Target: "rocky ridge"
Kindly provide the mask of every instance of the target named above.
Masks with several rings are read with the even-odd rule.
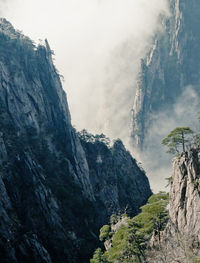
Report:
[[[80,139],[72,125],[66,95],[62,88],[59,74],[52,62],[52,52],[46,39],[44,45],[36,46],[30,39],[14,29],[10,23],[4,19],[0,19],[0,169],[0,257],[2,263],[27,263],[38,263],[42,262],[51,263],[69,263],[88,262],[92,252],[98,243],[98,232],[100,227],[107,222],[111,214],[123,212],[127,207],[131,214],[136,214],[151,194],[149,183],[144,173],[124,147],[122,143],[118,140],[112,148],[97,139],[93,144]],[[100,153],[102,162],[97,161]]]
[[[200,39],[200,33],[199,29],[200,25],[199,13],[200,7],[200,2],[197,0],[169,0],[169,5],[171,14],[169,18],[161,18],[161,24],[163,29],[155,36],[152,46],[147,57],[142,60],[140,73],[138,79],[138,85],[133,108],[132,123],[132,130],[133,144],[141,150],[145,150],[151,138],[149,136],[152,127],[155,120],[161,113],[165,113],[167,116],[171,116],[175,115],[174,106],[180,97],[187,89],[194,90],[196,96],[200,97],[199,87],[200,55],[199,49]]]
[[[200,246],[200,211],[199,207],[200,199],[200,157],[199,153],[195,148],[184,154],[179,158],[175,158],[173,162],[173,174],[170,189],[169,221],[163,233],[161,233],[161,239],[157,240],[157,236],[153,236],[151,245],[154,249],[149,262],[173,262],[190,263],[199,262],[200,256],[199,250]]]

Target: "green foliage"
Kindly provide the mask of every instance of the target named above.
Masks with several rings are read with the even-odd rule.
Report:
[[[200,134],[196,134],[194,138],[194,142],[195,146],[197,146],[199,149],[200,145]]]
[[[165,192],[161,192],[157,194],[150,197],[147,204],[142,207],[142,213],[141,213],[137,216],[133,218],[133,221],[139,225],[144,232],[148,237],[152,235],[153,230],[157,230],[159,232],[158,233],[164,229],[168,220],[168,215],[167,206],[169,202],[169,196]]]
[[[168,149],[167,153],[178,154],[179,154],[180,147],[182,147],[182,151],[185,152],[185,147],[187,142],[188,143],[191,141],[189,137],[190,136],[194,133],[193,132],[189,127],[178,127],[176,128],[170,132],[168,136],[164,139],[163,138],[162,144],[168,147]]]
[[[168,188],[169,184],[170,186],[173,181],[173,177],[172,176],[164,179],[168,182],[167,183],[166,188],[167,186]]]
[[[100,248],[98,248],[94,253],[93,257],[90,261],[90,263],[107,263],[108,261],[106,260],[106,256],[105,256]]]
[[[105,254],[110,262],[115,262],[116,260],[120,260],[123,256],[123,254],[126,250],[128,243],[128,226],[123,226],[125,225],[121,226],[115,234],[114,234],[112,242],[112,246]]]
[[[169,202],[169,195],[164,192],[160,192],[157,194],[153,195],[149,198],[148,203],[141,208],[141,213],[131,219],[127,217],[125,221],[117,231],[113,233],[112,240],[112,245],[104,254],[107,259],[107,262],[112,263],[116,262],[123,263],[146,262],[146,251],[148,247],[148,243],[152,235],[153,231],[157,231],[156,232],[160,238],[160,233],[165,227],[167,223],[168,219],[168,215],[167,206]],[[110,227],[106,225],[101,230],[104,235],[102,236],[107,238],[110,234]],[[114,214],[110,222],[118,223],[116,221],[118,217]]]
[[[99,134],[94,135],[90,133],[85,129],[83,129],[83,130],[77,133],[80,139],[83,141],[91,143],[95,143],[99,142],[103,143],[107,146],[109,147],[110,145],[110,139],[103,134],[97,135]]]
[[[108,225],[104,225],[100,230],[100,236],[99,237],[100,241],[104,241],[108,239],[110,236],[111,227]]]
[[[148,200],[149,205],[150,204],[160,201],[166,201],[168,204],[169,200],[169,193],[163,192],[165,191],[161,191],[157,194],[155,194],[151,196]],[[164,206],[166,204],[165,202]]]
[[[199,188],[200,183],[200,179],[198,178],[197,178],[193,181],[194,187],[194,188],[198,190]]]
[[[119,216],[115,214],[112,214],[110,218],[110,223],[111,225],[116,224],[119,220]]]

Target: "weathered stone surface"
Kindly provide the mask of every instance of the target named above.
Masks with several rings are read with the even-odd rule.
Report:
[[[140,73],[138,79],[137,91],[133,108],[132,125],[132,129],[133,143],[141,150],[146,148],[146,146],[150,144],[151,137],[149,135],[152,131],[151,129],[156,119],[161,113],[165,113],[169,118],[176,114],[175,113],[174,106],[186,89],[193,89],[196,93],[195,95],[200,97],[199,85],[200,59],[200,53],[199,49],[200,43],[200,21],[199,17],[200,3],[198,0],[169,0],[170,10],[171,14],[169,19],[164,18],[161,22],[163,30],[156,35],[150,51],[147,57],[142,60]]]
[[[52,61],[52,52],[46,39],[45,45],[35,46],[30,39],[15,30],[9,22],[4,19],[0,19],[0,156],[0,262],[5,263],[86,263],[98,244],[99,227],[108,222],[110,214],[124,211],[127,206],[132,213],[136,213],[141,205],[145,203],[151,192],[148,180],[129,153],[125,149],[121,142],[116,143],[112,150],[103,143],[91,144],[80,141],[77,134],[72,125],[65,92],[63,91],[59,75]],[[102,163],[97,162],[97,155],[101,153]]]
[[[153,250],[150,262],[169,262],[194,263],[195,259],[199,258],[200,238],[200,210],[199,206],[200,202],[200,163],[199,154],[197,150],[194,149],[184,154],[179,158],[175,158],[173,162],[173,173],[170,194],[170,198],[169,215],[170,219],[168,224],[161,236],[161,242],[159,242],[154,239],[152,245],[159,251]]]
[[[140,212],[140,206],[145,204],[148,198],[151,194],[151,189],[150,191],[148,180],[144,172],[138,166],[135,159],[131,155],[125,148],[121,141],[118,139],[110,149],[103,143],[97,141],[96,143],[86,143],[82,140],[82,144],[85,151],[89,167],[90,181],[94,190],[94,195],[99,205],[103,203],[107,209],[102,212],[102,217],[106,212],[106,217],[117,212],[122,213],[128,212],[132,216]]]

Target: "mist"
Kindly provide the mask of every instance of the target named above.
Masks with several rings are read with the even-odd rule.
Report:
[[[170,132],[177,127],[182,127],[189,126],[194,132],[199,133],[200,129],[200,124],[198,120],[199,111],[200,99],[198,95],[193,86],[186,86],[184,90],[180,95],[178,99],[174,105],[169,105],[169,108],[164,111],[152,116],[153,121],[151,126],[145,139],[146,140],[145,145],[147,145],[142,154],[142,156],[138,155],[138,159],[142,159],[143,166],[150,178],[153,192],[157,192],[162,190],[166,191],[167,181],[164,179],[171,177],[172,173],[172,163],[173,155],[166,153],[167,147],[163,146],[161,143],[164,138],[167,137]]]
[[[146,54],[152,44],[152,39],[157,31],[162,29],[160,22],[160,15],[168,15],[168,0],[64,0],[60,0],[56,2],[51,0],[36,1],[28,0],[4,0],[0,4],[1,15],[7,19],[18,29],[38,43],[46,37],[55,53],[55,64],[59,71],[64,77],[63,86],[67,94],[73,124],[78,131],[85,128],[92,133],[104,133],[112,139],[117,138],[121,138],[129,149],[129,143],[131,112],[135,96],[137,76],[140,68],[140,61]],[[155,166],[149,165],[151,158],[147,155],[145,161],[145,165],[151,173],[157,171]],[[132,155],[137,156],[136,151]],[[153,129],[152,132],[149,136],[153,136]],[[154,178],[151,183],[155,184]],[[163,185],[162,178],[160,184]],[[158,187],[153,184],[153,188]]]
[[[123,139],[128,136],[128,130],[130,118],[130,112],[133,103],[135,90],[135,81],[139,68],[140,60],[146,53],[151,42],[151,38],[159,27],[159,17],[161,13],[165,13],[167,9],[167,0],[161,0],[87,0],[83,1],[79,0],[60,0],[57,5],[54,1],[45,1],[16,0],[7,2],[4,14],[7,19],[16,27],[35,40],[48,38],[50,44],[56,55],[56,66],[65,78],[64,87],[67,93],[72,117],[72,122],[78,130],[86,128],[91,132],[96,133],[103,132],[112,138],[119,137]],[[123,127],[124,131],[120,128]]]

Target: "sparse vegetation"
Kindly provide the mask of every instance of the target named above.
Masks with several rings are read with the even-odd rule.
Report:
[[[167,183],[166,187],[170,186],[173,181],[173,177],[172,176],[164,179],[168,182]]]
[[[110,236],[111,227],[108,225],[104,225],[100,230],[100,236],[99,237],[100,241],[104,241],[108,239]]]
[[[190,142],[191,141],[190,137],[193,133],[193,131],[188,127],[177,127],[169,133],[169,134],[164,140],[163,138],[162,144],[168,147],[168,149],[167,153],[178,154],[180,153],[180,147],[183,152],[187,151],[186,150],[186,144]]]
[[[105,257],[105,256],[100,248],[98,248],[95,252],[92,259],[91,258],[90,263],[108,263],[108,262]]]
[[[109,147],[110,145],[110,139],[103,134],[97,135],[99,134],[94,135],[90,133],[85,129],[81,130],[81,131],[77,133],[80,139],[86,142],[93,143],[99,142],[103,143],[107,146]]]
[[[121,263],[129,263],[146,262],[146,255],[148,251],[148,243],[153,233],[157,233],[158,238],[160,238],[160,233],[165,227],[168,221],[168,212],[167,207],[169,200],[169,195],[164,192],[160,192],[160,193],[153,195],[149,198],[148,203],[141,208],[141,213],[133,218],[126,217],[127,224],[122,224],[119,229],[115,232],[112,231],[112,226],[116,224],[117,216],[112,216],[111,222],[111,226],[106,225],[101,229],[100,236],[100,240],[104,240],[110,236],[110,241],[112,242],[112,246],[100,256],[106,261],[90,261],[91,263],[96,262],[105,262],[112,263],[116,262]],[[97,253],[95,250],[94,256],[92,260],[97,257]],[[100,251],[98,251],[99,256]]]

